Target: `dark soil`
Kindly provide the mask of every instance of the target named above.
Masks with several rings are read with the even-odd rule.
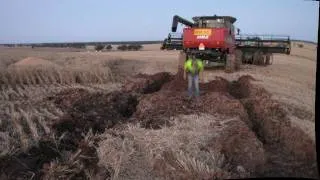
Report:
[[[271,99],[271,94],[264,89],[249,82],[254,78],[246,77],[241,77],[237,82],[233,83],[234,88],[232,88],[231,94],[239,99],[244,106],[248,114],[253,126],[252,129],[256,134],[260,141],[263,142],[267,160],[266,164],[255,173],[259,177],[295,177],[318,178],[316,163],[316,151],[314,142],[300,129],[292,126],[285,110],[276,100]],[[236,91],[237,88],[240,91]]]
[[[139,74],[135,76],[132,78],[127,79],[123,87],[123,91],[132,93],[135,92],[144,94],[148,94],[153,93],[160,90],[163,84],[164,84],[172,80],[173,78],[174,77],[170,74],[166,72],[163,72],[152,75],[140,74]]]
[[[123,121],[132,115],[136,110],[135,108],[138,102],[135,96],[127,93],[117,92],[113,92],[108,94],[102,93],[93,93],[84,95],[76,99],[70,98],[72,99],[65,98],[63,102],[67,101],[72,105],[68,108],[66,105],[64,109],[67,115],[56,122],[52,126],[60,132],[60,134],[66,131],[73,132],[77,136],[82,133],[86,133],[91,127],[94,133],[98,132],[101,133],[103,132],[105,128],[110,128],[116,124],[120,121]]]
[[[43,164],[48,163],[52,160],[60,156],[60,155],[52,141],[40,141],[38,147],[33,147],[26,152],[23,152],[19,154],[8,157],[4,157],[0,159],[0,169],[1,179],[29,179],[33,177],[37,179],[39,178],[41,174],[40,170],[42,169]]]
[[[106,128],[113,128],[117,125],[124,123],[140,123],[143,127],[156,129],[171,125],[172,121],[171,117],[181,114],[207,113],[214,115],[218,114],[228,117],[236,117],[239,121],[231,121],[218,138],[212,140],[212,144],[208,144],[208,149],[212,148],[220,150],[225,156],[231,167],[235,169],[240,165],[252,176],[263,177],[274,176],[317,177],[315,145],[302,130],[292,127],[285,111],[277,101],[271,99],[271,94],[264,89],[251,83],[254,79],[250,76],[242,76],[237,81],[231,82],[221,78],[200,85],[202,93],[200,97],[189,100],[186,93],[187,87],[187,81],[183,80],[183,74],[181,70],[174,76],[164,72],[153,75],[140,74],[127,80],[121,90],[109,93],[97,92],[90,92],[86,90],[72,88],[48,97],[45,101],[51,101],[63,110],[64,116],[50,124],[53,132],[59,140],[58,146],[55,140],[45,137],[39,142],[39,146],[35,146],[26,152],[2,158],[0,162],[0,179],[15,179],[19,176],[27,178],[34,177],[42,179],[48,177],[56,179],[61,177],[72,179],[86,179],[85,168],[105,178],[111,175],[107,170],[97,165],[98,160],[96,151],[94,147],[99,140],[93,135],[85,137],[87,133],[99,134],[104,132]],[[72,170],[69,174],[62,170],[64,168]],[[81,163],[74,166],[74,162]]]
[[[160,128],[163,126],[170,126],[172,121],[170,117],[180,114],[206,113],[213,114],[219,114],[232,117],[237,116],[241,119],[259,140],[262,143],[265,150],[265,164],[261,165],[262,161],[247,160],[239,158],[241,155],[231,151],[231,145],[237,146],[238,142],[231,143],[224,151],[231,164],[243,164],[251,174],[251,176],[268,177],[271,171],[274,176],[284,174],[295,177],[317,177],[317,170],[314,164],[316,161],[316,156],[315,145],[302,130],[292,127],[288,118],[287,113],[277,101],[271,99],[271,94],[261,87],[250,82],[256,80],[250,76],[242,76],[236,81],[230,82],[222,78],[219,78],[210,82],[200,84],[202,95],[197,99],[188,100],[186,95],[187,85],[187,81],[183,79],[183,74],[180,70],[172,81],[165,83],[159,91],[142,97],[138,104],[136,113],[134,113],[133,118],[141,123],[143,127],[150,128]],[[246,152],[252,156],[262,157],[261,151],[257,151],[248,144],[237,149],[245,148],[250,151]],[[236,126],[233,131],[227,131],[228,134],[223,142],[227,142],[237,137],[233,135],[237,130]],[[306,166],[310,167],[308,172],[302,173]],[[270,147],[276,148],[276,151],[270,151]],[[294,159],[294,161],[289,161],[288,159]],[[243,142],[240,138],[238,141]]]

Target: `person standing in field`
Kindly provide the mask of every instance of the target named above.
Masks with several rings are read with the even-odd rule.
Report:
[[[204,66],[202,60],[197,58],[194,54],[191,54],[191,58],[189,55],[188,58],[184,64],[184,77],[183,75],[184,81],[188,76],[188,92],[189,98],[193,98],[192,97],[194,94],[197,98],[200,94],[199,85],[199,80],[203,80],[203,74]],[[195,89],[195,93],[194,91]]]

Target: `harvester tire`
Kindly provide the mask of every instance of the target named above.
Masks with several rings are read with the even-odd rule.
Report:
[[[243,56],[243,54],[241,50],[236,50],[235,53],[235,70],[239,70],[242,64]]]
[[[266,66],[267,65],[266,61],[267,57],[264,53],[264,55],[262,55],[261,61],[261,65]]]
[[[253,55],[251,53],[245,52],[247,53],[243,53],[242,65],[243,64],[253,64]]]
[[[254,53],[253,58],[253,64],[256,65],[261,65],[263,61],[263,55],[261,51],[259,50],[258,50]]]
[[[274,57],[272,53],[270,56],[270,61],[269,65],[272,65],[273,63]]]
[[[271,63],[271,56],[269,52],[267,55],[266,53],[266,60],[265,64],[268,65],[272,64]]]
[[[236,59],[234,54],[228,54],[227,56],[226,54],[226,59],[225,72],[228,73],[233,73],[235,70],[235,59]]]

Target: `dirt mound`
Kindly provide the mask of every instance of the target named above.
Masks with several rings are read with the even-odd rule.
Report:
[[[162,72],[153,75],[139,74],[132,78],[126,80],[125,84],[124,82],[123,90],[126,92],[134,92],[146,94],[155,92],[161,89],[161,88],[163,84],[172,80],[173,76],[166,72]]]
[[[41,66],[42,67],[51,67],[58,68],[60,67],[56,64],[47,60],[41,58],[35,57],[27,57],[9,66],[8,68],[12,68],[33,67],[37,67]]]
[[[289,167],[298,169],[301,168],[301,164],[307,164],[310,159],[309,167],[315,162],[315,146],[310,138],[300,130],[298,130],[291,126],[289,119],[287,117],[287,113],[280,104],[275,100],[271,99],[271,94],[261,87],[252,83],[255,79],[250,76],[242,76],[236,81],[230,82],[222,78],[217,79],[208,83],[201,83],[200,85],[204,93],[197,99],[189,101],[186,97],[187,83],[183,78],[183,72],[179,71],[172,81],[166,82],[158,92],[143,97],[139,103],[134,117],[142,123],[143,127],[152,128],[160,128],[165,125],[170,126],[172,121],[170,117],[182,114],[191,114],[204,113],[224,115],[228,117],[233,117],[238,116],[247,126],[253,132],[266,147],[271,146],[279,148],[284,152],[278,156],[284,156],[284,153],[291,154],[291,157],[296,157],[295,163],[282,161],[283,164],[289,163]],[[273,167],[274,169],[255,168],[246,164],[249,172],[260,171],[267,173],[268,170],[273,171],[278,167]],[[238,160],[240,155],[235,157],[236,160],[230,160],[245,163],[245,159]],[[241,128],[241,124],[229,127],[234,129]],[[305,143],[299,144],[298,139],[303,139]],[[268,160],[266,166],[272,162]],[[262,161],[257,164],[263,164]],[[299,163],[300,166],[294,166]],[[314,168],[311,172],[315,172]],[[228,142],[228,139],[223,140]],[[271,158],[268,155],[267,159]]]
[[[184,74],[183,70],[179,69],[179,70],[172,80],[169,82],[163,85],[162,90],[179,91],[185,91],[187,88],[187,81],[183,79],[183,72]]]
[[[287,118],[285,113],[280,106],[280,104],[273,100],[264,98],[258,98],[254,99],[248,99],[242,100],[243,103],[246,108],[254,127],[253,127],[255,131],[262,141],[266,143],[275,143],[279,142],[281,133],[281,127],[288,126],[286,127],[290,126],[290,122]]]
[[[241,76],[237,81],[233,81],[229,84],[229,88],[228,90],[231,95],[238,99],[249,98],[247,97],[263,98],[263,97],[267,98],[271,98],[271,94],[264,89],[263,87],[257,86],[251,83],[251,81],[256,81],[256,79],[255,79],[249,75],[244,75],[246,76]]]
[[[296,127],[281,126],[281,132],[280,141],[283,142],[285,150],[294,154],[297,160],[301,161],[310,162],[315,162],[316,157],[315,146],[316,146],[311,139],[307,136],[305,134],[302,130]]]
[[[200,98],[198,102],[196,102],[199,108],[202,112],[205,112],[211,114],[216,114],[216,113],[227,116],[232,117],[238,116],[243,121],[251,128],[252,125],[250,121],[247,113],[246,110],[240,101],[232,97],[229,93],[225,92],[211,92],[206,94],[201,97]],[[219,89],[219,85],[218,88],[216,89]]]
[[[223,124],[223,128],[220,135],[216,138],[212,139],[207,148],[212,149],[215,151],[219,151],[225,155],[227,160],[230,165],[230,171],[237,174],[237,168],[242,167],[247,173],[252,174],[260,167],[264,165],[266,161],[265,153],[263,148],[263,144],[259,141],[255,135],[247,126],[247,125],[238,118],[233,118]]]
[[[169,118],[171,116],[181,114],[190,114],[192,111],[191,105],[183,95],[179,94],[175,94],[169,91],[161,91],[148,95],[147,95],[140,100],[137,106],[137,110],[133,116],[133,118],[141,122],[141,126],[148,128],[153,128],[157,129],[164,125],[171,125]]]
[[[230,86],[230,82],[223,78],[219,77],[217,77],[216,80],[213,80],[207,83],[200,83],[200,85],[199,86],[202,92],[228,92],[229,86]]]
[[[230,84],[228,81],[222,78],[205,83],[200,83],[201,91],[205,92],[196,100],[189,100],[186,93],[187,83],[183,78],[181,72],[177,72],[179,73],[169,82],[162,81],[163,84],[161,89],[157,92],[144,96],[139,102],[136,113],[134,114],[134,118],[141,120],[143,127],[152,128],[159,128],[164,125],[170,125],[170,117],[181,114],[188,114],[203,113],[216,114],[216,113],[228,116],[238,116],[250,126],[251,126],[248,116],[243,106],[240,101],[231,96],[228,91]]]
[[[267,150],[274,148],[278,149],[277,154],[272,151],[267,153],[270,155],[268,156],[269,160],[265,166],[268,167],[260,171],[258,174],[266,176],[269,175],[273,176],[277,174],[287,176],[294,176],[303,174],[309,177],[317,177],[316,168],[314,165],[316,161],[316,156],[315,145],[312,140],[302,130],[292,126],[285,110],[276,100],[271,99],[271,94],[263,88],[250,83],[250,77],[241,77],[237,82],[233,82],[231,86],[233,90],[229,92],[239,99],[245,108],[249,116],[249,118],[252,123],[252,129],[256,134]],[[301,171],[305,165],[309,167],[308,173],[305,171]],[[282,169],[282,172],[276,169]],[[276,156],[277,160],[272,157]],[[281,160],[279,164],[279,159]],[[278,161],[278,163],[273,162]]]
[[[230,82],[223,78],[219,77],[217,77],[216,80],[213,80],[207,83],[200,83],[199,86],[202,94],[208,92],[228,92],[229,86],[230,86]],[[186,78],[186,80],[183,79],[183,70],[180,70],[172,79],[171,81],[163,85],[162,90],[177,91],[182,92],[187,90],[188,83]]]

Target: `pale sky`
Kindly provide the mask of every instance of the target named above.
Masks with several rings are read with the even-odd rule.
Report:
[[[196,1],[186,0],[181,1],[161,0],[154,1],[148,0],[130,0],[126,1],[104,0],[0,0],[0,19],[1,23],[0,34],[0,43],[26,43],[59,42],[102,41],[118,41],[163,40],[171,30],[172,17],[176,14],[190,20],[193,16],[210,15],[233,16],[237,18],[236,27],[241,28],[241,33],[250,34],[270,34],[289,35],[294,39],[308,40],[317,42],[318,21],[319,13],[319,2],[299,0],[207,0]]]

